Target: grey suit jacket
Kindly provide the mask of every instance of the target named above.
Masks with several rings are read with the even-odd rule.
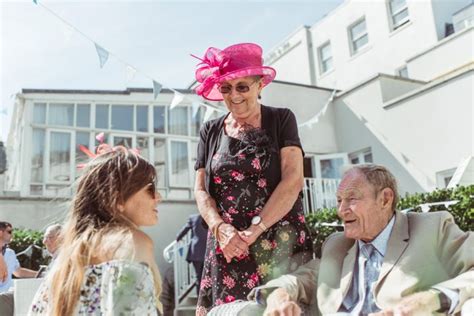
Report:
[[[395,223],[388,244],[380,274],[374,289],[376,303],[382,309],[395,306],[404,297],[414,293],[427,290],[434,286],[439,286],[458,291],[460,300],[454,313],[459,311],[463,303],[469,298],[474,297],[474,233],[461,231],[448,212],[420,213],[412,213],[404,214],[396,211]],[[271,281],[261,288],[285,287],[293,300],[315,305],[321,314],[337,313],[351,284],[357,252],[357,243],[353,240],[345,238],[343,233],[335,233],[328,238],[324,244],[321,260],[314,260],[301,267],[294,273]],[[254,291],[248,297],[254,297]]]

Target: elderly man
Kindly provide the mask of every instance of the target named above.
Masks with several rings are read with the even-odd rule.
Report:
[[[50,255],[52,256],[53,260],[56,258],[59,245],[59,237],[62,227],[58,224],[54,224],[47,227],[43,238],[43,243],[45,246]]]
[[[298,304],[310,304],[314,309],[308,313],[314,316],[318,311],[323,314],[344,313],[356,315],[403,315],[443,313],[457,313],[467,299],[474,296],[474,238],[472,232],[464,232],[459,229],[448,212],[420,213],[403,214],[395,210],[398,193],[395,178],[385,167],[374,165],[357,165],[348,170],[344,175],[337,192],[338,204],[338,214],[344,224],[344,232],[331,235],[324,244],[321,259],[312,261],[299,269],[293,274],[283,276],[253,290],[249,297],[268,303],[264,315],[300,315],[301,310]]]

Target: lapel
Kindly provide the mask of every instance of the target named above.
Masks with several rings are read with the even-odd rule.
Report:
[[[358,252],[357,251],[358,243],[354,242],[352,247],[350,248],[345,257],[343,262],[342,271],[339,290],[341,291],[342,297],[341,302],[338,302],[334,305],[340,306],[348,291],[352,281],[356,257]]]
[[[381,269],[377,283],[375,287],[375,292],[377,293],[380,287],[383,282],[382,281],[393,268],[397,263],[408,245],[409,237],[409,232],[408,219],[407,215],[396,211],[395,214],[395,221],[388,243],[386,252]]]

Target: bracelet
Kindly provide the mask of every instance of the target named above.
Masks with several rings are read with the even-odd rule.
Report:
[[[222,221],[218,223],[219,224],[214,225],[212,229],[212,233],[217,241],[219,242],[218,231],[219,227],[226,222]]]

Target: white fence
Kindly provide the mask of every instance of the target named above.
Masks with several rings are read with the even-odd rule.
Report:
[[[304,183],[305,183],[303,191],[303,206],[305,214],[316,212],[317,209],[324,208],[337,207],[337,200],[336,196],[337,188],[340,182],[340,179],[332,179],[310,178],[305,178]]]

